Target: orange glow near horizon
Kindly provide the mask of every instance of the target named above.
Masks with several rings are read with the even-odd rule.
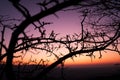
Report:
[[[118,53],[114,52],[107,51],[109,52],[105,53],[102,53],[102,58],[99,59],[99,53],[96,52],[94,55],[95,55],[95,59],[93,56],[92,58],[88,56],[86,56],[86,54],[81,55],[77,55],[77,57],[74,56],[73,59],[69,58],[66,60],[65,61],[65,66],[77,66],[84,65],[85,67],[85,65],[89,66],[94,65],[100,65],[109,64],[113,64],[120,63],[120,55]],[[54,57],[50,56],[52,57],[46,57],[42,54],[40,54],[32,56],[32,58],[31,57],[30,55],[33,55],[31,53],[27,54],[26,54],[25,58],[24,56],[23,62],[26,62],[24,63],[29,62],[30,58],[32,59],[30,60],[34,60],[32,61],[36,60],[37,64],[39,62],[41,58],[44,58],[44,60],[47,59],[51,61],[48,62],[48,66],[49,65],[56,61]]]
[[[76,11],[72,10],[74,11],[63,12],[63,11],[56,13],[59,17],[60,18],[56,18],[54,15],[50,16],[52,15],[45,17],[47,18],[42,19],[41,21],[49,22],[53,22],[53,24],[51,24],[46,27],[45,28],[48,34],[50,34],[53,29],[55,32],[56,33],[60,33],[60,36],[65,37],[65,35],[71,35],[69,34],[79,33],[81,32],[81,28],[80,23],[83,17],[80,17],[81,14]],[[103,64],[111,64],[120,63],[120,55],[117,53],[108,51],[107,53],[102,53],[102,57],[103,58],[99,59],[99,54],[97,51],[95,54],[95,58],[93,57],[91,58],[85,54],[79,56],[78,54],[76,58],[74,55],[73,60],[70,58],[66,60],[65,59],[65,64],[69,66],[74,65],[86,65]],[[23,59],[19,58],[20,59],[15,58],[14,61],[14,62],[18,60],[26,63],[27,62],[31,61],[29,60],[36,61],[37,63],[41,60],[40,59],[48,60],[51,61],[47,64],[51,64],[56,61],[55,57],[51,56],[49,55],[51,54],[47,54],[41,51],[39,54],[33,54],[29,52],[27,52],[27,53]],[[30,27],[25,30],[29,35],[32,35],[34,32],[34,36],[38,36],[40,35],[39,31],[35,31],[34,27],[30,25],[28,26]],[[11,37],[12,32],[8,31],[7,30],[6,35],[5,44],[8,45],[9,45],[10,35]],[[65,54],[69,52],[65,50],[60,49],[63,50],[58,52],[59,53],[61,53],[65,55]],[[8,10],[5,10],[10,12],[11,15],[17,17],[17,16],[20,17],[17,15],[18,13],[11,14],[11,12],[9,10],[12,10],[10,9]],[[40,9],[38,8],[33,8],[35,9],[31,9],[36,11]],[[20,54],[18,52],[18,54],[15,53],[16,57],[17,56],[22,55]],[[89,25],[85,25],[86,28]],[[23,54],[22,54],[23,57],[25,55]],[[5,7],[7,7],[6,9],[8,8],[6,5]],[[7,12],[4,14],[9,13]],[[33,10],[32,12],[34,12]],[[14,9],[13,10],[14,12]]]
[[[70,59],[66,61],[66,64],[69,65],[74,65],[72,66],[77,65],[98,65],[109,64],[113,64],[120,63],[120,55],[118,53],[112,52],[108,52],[106,53],[102,53],[102,58],[99,59],[99,57],[100,56],[96,55],[96,58],[91,58],[87,56],[82,56],[75,58],[74,57],[74,61]]]

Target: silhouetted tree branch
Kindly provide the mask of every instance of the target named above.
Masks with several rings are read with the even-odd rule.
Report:
[[[48,57],[54,56],[55,58],[55,62],[42,68],[36,76],[30,76],[33,77],[31,78],[36,80],[42,78],[49,72],[54,68],[60,64],[64,67],[64,61],[69,58],[73,59],[73,56],[80,55],[86,53],[88,54],[85,56],[94,56],[95,51],[98,51],[100,55],[99,58],[103,57],[102,56],[102,51],[105,50],[115,51],[119,53],[120,53],[119,49],[118,49],[120,30],[120,13],[119,7],[120,9],[120,3],[119,1],[109,0],[86,0],[88,1],[80,0],[45,0],[41,1],[35,5],[38,5],[41,10],[36,14],[32,15],[27,7],[21,3],[21,0],[9,0],[12,4],[21,14],[24,18],[23,20],[19,20],[18,21],[20,21],[19,24],[13,23],[15,24],[11,24],[8,22],[13,20],[16,21],[18,20],[16,19],[11,19],[7,18],[2,20],[2,15],[0,18],[0,32],[1,30],[0,36],[1,34],[0,41],[0,61],[2,61],[6,56],[6,63],[5,70],[8,80],[16,80],[17,78],[14,73],[13,68],[13,59],[21,57],[23,59],[25,54],[28,52],[35,54],[41,54],[43,53],[39,51],[44,51]],[[75,33],[71,35],[66,35],[61,37],[57,37],[60,35],[53,30],[49,32],[49,35],[47,32],[46,26],[51,25],[53,22],[42,21],[42,19],[47,17],[52,14],[58,17],[60,16],[56,14],[56,12],[61,11],[73,11],[71,10],[75,10],[79,12],[81,16],[80,17],[80,29],[81,29],[79,34]],[[12,32],[11,33],[10,39],[7,45],[5,45],[6,42],[5,33],[9,28]],[[26,29],[31,27],[29,26],[32,25],[32,30],[38,32],[39,36],[35,37],[34,33],[29,34],[29,30],[27,33]],[[55,53],[61,49],[62,48],[68,51],[68,53]],[[41,59],[40,58],[40,63],[39,61],[38,66],[40,65],[44,65],[45,60]],[[36,60],[32,60],[33,57],[31,57],[29,62],[27,63],[30,64],[30,62],[37,63]],[[22,63],[18,61],[18,69],[20,68],[21,64]],[[34,72],[38,68],[36,68],[31,71],[29,71],[30,73]],[[19,56],[15,55],[21,52],[23,54]],[[19,74],[22,72],[18,71]],[[13,74],[12,76],[9,74]]]

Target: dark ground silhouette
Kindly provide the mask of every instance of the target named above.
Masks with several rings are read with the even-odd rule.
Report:
[[[63,75],[62,77],[61,74],[61,68],[58,68],[60,67],[54,69],[47,75],[46,76],[43,80],[51,80],[49,79],[56,80],[62,80],[63,76],[64,77],[64,80],[120,80],[120,65],[112,65],[108,66],[101,66],[85,67],[81,66],[83,67],[76,66],[78,67],[65,67],[64,70]],[[25,72],[27,73],[22,73],[21,77],[22,76],[29,77],[34,76],[38,73],[37,72],[33,72],[35,71],[31,72],[35,74],[30,74],[32,73],[28,71],[32,70],[31,71],[37,66],[33,65],[28,65],[30,66],[26,66],[24,69],[22,65],[20,69],[22,69],[20,70]],[[2,69],[2,68],[4,65],[0,65],[0,73]],[[41,67],[42,66],[38,67],[38,71],[39,73],[39,71]],[[16,69],[19,67],[15,66]],[[20,80],[22,80],[21,78]]]
[[[74,68],[66,68],[64,72],[64,76],[65,80],[120,80],[120,66],[116,66],[112,65],[114,66],[103,66],[97,67],[99,66],[95,67],[87,67],[83,68],[85,67],[81,67],[79,68],[80,67]],[[58,73],[56,70],[56,73],[52,74],[54,75]],[[56,80],[61,80],[59,79],[60,77]],[[60,71],[59,74],[60,76]]]

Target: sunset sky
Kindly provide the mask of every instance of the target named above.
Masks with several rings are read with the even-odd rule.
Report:
[[[53,29],[56,33],[60,33],[59,37],[60,36],[63,36],[71,34],[78,33],[81,31],[80,28],[80,15],[82,14],[80,14],[75,11],[71,11],[63,12],[65,11],[61,11],[56,13],[59,17],[60,18],[58,18],[53,15],[51,15],[43,19],[44,20],[50,22],[54,22],[46,28],[48,31],[49,34]],[[81,55],[77,55],[77,57],[75,57],[74,55],[73,60],[70,58],[65,61],[65,64],[68,65],[84,65],[101,64],[111,64],[120,63],[120,55],[118,53],[110,51],[104,52],[103,50],[102,57],[103,58],[99,59],[99,54],[97,51],[95,54],[95,59],[94,57],[90,57],[86,56],[86,54]],[[14,7],[13,7],[11,3],[6,0],[1,0],[0,3],[0,15],[7,15],[14,18],[19,18],[19,19],[23,18],[17,10],[16,11]],[[22,4],[24,4],[29,8],[32,14],[33,14],[37,13],[39,9],[35,7],[38,7],[38,5],[34,5],[31,3],[35,3],[35,0],[26,0],[25,1],[25,3]],[[34,56],[33,60],[38,59],[39,62],[40,57],[45,58],[46,58],[45,52],[44,54],[43,52],[41,57],[41,54],[34,55]],[[9,29],[6,34],[6,39],[7,39],[6,44],[6,46],[8,42],[11,35],[11,31]],[[25,59],[24,57],[23,61],[28,61],[31,57],[34,54],[28,53],[30,54],[26,54]],[[54,60],[56,59],[49,57],[46,59],[51,59],[51,61],[56,61]],[[30,27],[25,31],[29,30],[27,31],[34,29]],[[31,33],[35,33],[35,35],[37,35],[39,34],[34,31]],[[66,50],[62,49],[62,52],[67,52]],[[22,0],[23,2],[24,2],[24,0]],[[40,0],[36,0],[38,1]],[[28,2],[29,1],[29,5]],[[19,24],[18,22],[17,24]]]

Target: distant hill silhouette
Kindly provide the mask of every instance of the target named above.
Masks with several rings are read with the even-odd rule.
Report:
[[[120,68],[119,64],[118,66],[114,66],[115,65],[111,66],[103,66],[95,67],[97,66],[91,67],[81,67],[73,68],[75,67],[71,68],[67,67],[68,68],[64,68],[63,77],[64,75],[65,80],[120,80]],[[36,65],[24,65],[20,66],[14,66],[14,72],[16,73],[17,77],[18,77],[22,78],[18,80],[28,80],[27,78],[33,77],[34,76],[44,68],[45,68],[45,66],[39,65],[40,66]],[[54,69],[49,73],[47,74],[49,75],[46,75],[45,79],[42,80],[62,80],[61,72],[61,68],[59,67],[58,67]],[[0,75],[1,73],[1,72],[3,69],[5,65],[4,64],[0,64]],[[5,80],[4,78],[3,80]]]
[[[117,63],[113,65],[118,65],[116,66],[120,65],[120,63]]]

